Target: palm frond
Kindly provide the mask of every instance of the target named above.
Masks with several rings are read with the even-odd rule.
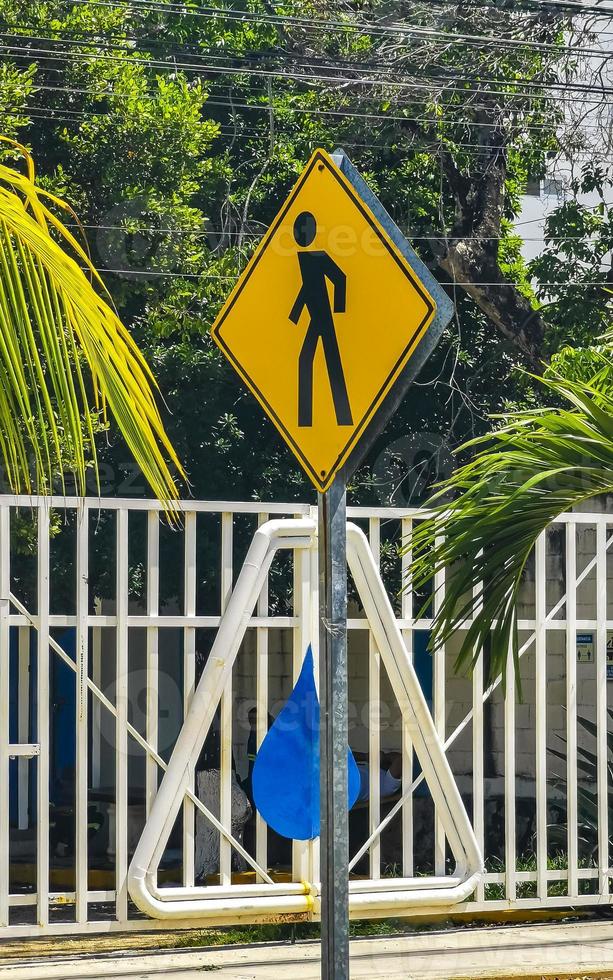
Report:
[[[87,463],[97,466],[92,415],[98,411],[104,420],[107,405],[133,456],[156,496],[167,503],[178,496],[167,460],[184,473],[163,425],[154,396],[155,382],[143,356],[107,300],[103,284],[85,249],[46,203],[74,214],[67,204],[36,187],[32,159],[24,148],[12,143],[24,154],[26,174],[0,163],[0,452],[9,486],[16,492],[49,492],[59,479],[63,487],[66,471],[72,470],[79,494],[85,492]]]
[[[522,574],[537,538],[555,517],[587,499],[613,490],[613,379],[610,349],[596,355],[595,372],[590,382],[578,381],[553,372],[539,380],[557,399],[561,407],[505,415],[500,429],[467,445],[476,455],[438,488],[428,507],[430,517],[415,528],[411,544],[413,553],[412,574],[414,589],[423,588],[437,571],[446,569],[446,581],[433,628],[431,647],[438,648],[469,619],[456,665],[459,670],[471,668],[485,645],[490,641],[490,670],[492,679],[503,671],[510,650],[517,659],[518,648],[515,609]]]

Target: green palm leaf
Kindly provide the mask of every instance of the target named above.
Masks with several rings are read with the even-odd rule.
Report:
[[[105,289],[84,248],[49,206],[73,213],[65,203],[35,186],[33,162],[25,149],[5,139],[24,154],[26,174],[0,163],[0,451],[8,483],[15,492],[50,492],[59,479],[63,488],[66,471],[73,472],[79,493],[85,493],[87,463],[97,466],[92,417],[98,412],[105,422],[107,405],[129,448],[156,496],[167,503],[178,496],[167,459],[182,473],[182,468],[167,436],[154,397],[155,380],[136,345],[105,297]]]
[[[553,371],[538,380],[556,397],[561,407],[504,415],[502,428],[465,446],[477,454],[438,488],[428,507],[429,517],[415,528],[411,544],[413,552],[412,574],[414,589],[423,588],[437,571],[446,570],[446,581],[434,623],[431,646],[437,649],[467,620],[473,621],[462,633],[463,641],[456,666],[459,670],[471,668],[491,636],[490,676],[502,673],[509,652],[518,653],[515,605],[524,568],[537,538],[557,515],[592,497],[613,490],[613,384],[611,380],[611,349],[607,347],[593,355],[593,376],[587,381],[570,379]]]

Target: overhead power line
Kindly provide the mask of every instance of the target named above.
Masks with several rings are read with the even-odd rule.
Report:
[[[173,15],[186,17],[213,16],[223,18],[233,17],[249,21],[260,20],[273,23],[276,21],[307,20],[290,14],[279,14],[275,12],[239,10],[235,8],[210,5],[183,4],[178,2],[162,3],[149,0],[145,3],[141,0],[123,0],[123,2],[102,2],[94,0],[72,0],[73,3],[88,3],[92,5],[124,9],[129,8],[151,7]],[[479,9],[489,8],[503,14],[514,13],[521,14],[538,13],[542,11],[559,10],[579,16],[588,14],[603,15],[613,14],[613,6],[595,3],[585,3],[579,0],[501,0],[463,0],[463,6]],[[420,0],[423,6],[444,9],[449,6],[456,10],[456,5],[444,0]],[[360,27],[379,27],[382,31],[395,26],[362,21]],[[330,19],[318,18],[314,22],[323,26],[335,23]],[[345,21],[340,21],[343,26],[355,26]]]
[[[26,115],[38,120],[54,123],[79,123],[83,120],[104,116],[108,113],[92,113],[86,111],[35,105],[17,109],[0,111],[0,116],[16,114]],[[455,140],[452,145],[433,138],[426,139],[424,135],[424,140],[405,148],[416,153],[438,153],[444,148],[448,150],[471,150],[471,156],[491,156],[491,147],[481,144]],[[368,148],[394,151],[398,149],[398,141],[359,142],[339,136],[334,142],[341,142],[346,149],[361,148]],[[220,127],[219,135],[234,139],[270,142],[270,133],[260,134],[237,132],[228,127]],[[579,159],[584,158],[599,164],[613,164],[613,157],[607,157],[591,149],[583,151],[573,151],[573,158]],[[361,114],[351,114],[362,119]],[[316,140],[311,139],[310,143],[317,144]],[[400,135],[412,136],[408,132]],[[372,118],[368,114],[362,118]]]
[[[280,69],[276,71],[209,65],[205,67],[181,64],[174,65],[163,62],[148,61],[147,64],[169,71],[181,70],[195,72],[200,76],[204,72],[229,76],[233,77],[244,74],[255,76],[304,82],[323,81],[331,83],[350,83],[372,87],[381,86],[391,86],[402,89],[410,88],[409,83],[375,79],[291,73]],[[6,50],[11,52],[12,57],[30,60],[38,60],[34,55],[41,55],[49,60],[64,62],[67,57],[90,61],[92,56],[76,52],[62,52],[46,49],[32,49],[26,54],[18,46],[0,45],[0,51]],[[406,122],[451,122],[458,125],[481,128],[501,128],[501,122],[458,120],[433,116],[429,119],[404,116],[400,118]],[[134,63],[134,59],[103,55],[97,55],[95,60],[103,60],[112,63]],[[545,125],[526,125],[521,121],[522,130],[532,130],[543,131]],[[551,122],[552,127],[563,124],[563,118]],[[599,128],[582,124],[581,128],[586,130]],[[469,102],[464,106],[458,106],[458,111],[471,107]],[[453,109],[453,106],[447,105],[446,109]],[[145,64],[144,60],[140,60],[139,64]]]
[[[443,123],[467,129],[500,128],[496,123],[478,122],[456,118],[444,117],[402,116],[402,121],[409,123],[417,123],[423,126],[428,124]],[[102,112],[90,112],[67,108],[62,108],[55,110],[51,107],[36,107],[46,113],[48,118],[50,112],[64,113],[67,120],[77,122],[83,119],[100,118],[113,115],[110,111]],[[521,120],[518,124],[520,134],[526,132],[543,132],[549,129],[553,133],[559,121],[548,126],[543,125],[525,125]],[[228,133],[238,138],[270,141],[270,133],[255,134],[235,132],[229,128]],[[347,143],[347,145],[378,146],[389,144],[371,143]],[[598,127],[588,127],[582,124],[582,130],[592,130],[599,131]],[[453,149],[454,143],[448,136],[449,150]],[[507,148],[499,146],[498,150],[502,152]],[[443,147],[443,142],[437,141],[438,146]],[[410,136],[414,134],[408,132],[404,135]],[[491,147],[490,153],[496,148]]]
[[[125,225],[89,224],[75,224],[67,224],[67,227],[95,231],[122,231],[129,234],[138,234],[147,233],[177,235],[188,237],[209,237],[218,234],[220,238],[254,239],[262,237],[267,230],[264,226],[259,232],[235,232],[218,230],[214,228],[201,230],[185,227],[166,227],[142,226],[131,228]],[[489,236],[450,236],[442,232],[437,235],[421,236],[406,232],[407,236],[411,242],[443,242],[463,241],[480,242],[508,240],[509,235]],[[547,236],[546,241],[566,242],[571,241],[589,241],[594,238],[591,234],[570,236]],[[521,235],[522,242],[545,242],[545,236],[526,237]],[[513,235],[515,227],[511,227],[509,234]]]
[[[106,115],[106,113],[94,113],[66,108],[56,108],[45,106],[32,105],[10,111],[4,110],[4,114],[17,113],[49,122],[77,123],[83,120]],[[491,156],[491,148],[482,144],[459,141],[451,144],[432,138],[405,148],[416,153],[438,153],[442,149],[451,150],[471,150],[471,156]],[[339,136],[333,143],[341,142],[345,148],[368,148],[394,151],[398,149],[397,141],[359,142]],[[270,133],[259,134],[235,132],[232,128],[220,126],[219,135],[235,139],[270,142]],[[613,158],[590,150],[574,151],[573,159],[586,159],[599,164],[613,164]],[[352,114],[361,119],[361,114]],[[367,113],[363,118],[372,118]],[[311,139],[313,145],[318,141]]]
[[[148,0],[126,0],[122,3],[112,0],[72,0],[72,2],[89,6],[100,6],[144,12],[153,12],[191,16],[276,24],[301,27],[327,30],[334,29],[364,33],[423,38],[431,40],[440,40],[447,44],[461,44],[529,49],[537,51],[550,51],[559,54],[565,53],[580,54],[592,57],[609,57],[609,53],[597,49],[491,35],[452,33],[425,27],[407,27],[400,23],[380,25],[362,21],[319,20],[286,15],[238,11],[216,7],[182,8],[174,4],[161,4]]]
[[[155,12],[162,11],[175,16],[190,17],[218,17],[222,19],[235,19],[249,22],[258,21],[266,23],[283,23],[299,21],[301,25],[314,24],[323,28],[338,25],[348,29],[378,29],[382,31],[393,30],[399,26],[398,22],[390,25],[374,21],[362,21],[358,23],[346,20],[334,20],[330,18],[305,18],[290,14],[280,14],[269,11],[240,10],[236,8],[211,5],[182,4],[177,2],[161,3],[154,0],[124,0],[124,2],[95,2],[95,0],[73,0],[74,3],[89,3],[93,5],[124,9],[129,8],[153,8]],[[503,14],[526,14],[553,11],[563,11],[574,16],[597,15],[613,15],[613,5],[584,3],[580,0],[514,0],[510,3],[506,0],[463,0],[463,6],[479,9],[489,8]],[[457,10],[456,5],[442,0],[420,0],[423,7],[440,8],[451,7]]]
[[[373,111],[359,112],[343,107],[336,109],[322,109],[289,105],[276,106],[270,102],[241,102],[230,97],[214,96],[208,94],[205,105],[228,109],[231,113],[238,109],[270,113],[276,111],[281,113],[300,114],[312,116],[334,116],[345,119],[379,120],[389,122],[398,122],[407,121],[408,117],[390,112]],[[129,93],[65,86],[34,84],[35,91],[57,92],[65,94],[86,95],[96,99],[116,98],[121,99],[132,99],[133,95]],[[462,112],[467,110],[491,108],[471,101],[466,104],[458,105],[445,103],[446,110]],[[139,93],[139,97],[156,102],[158,94],[149,89],[146,93]],[[430,101],[419,100],[411,98],[411,105],[430,105]],[[273,98],[287,96],[287,92],[280,91],[273,94]],[[444,122],[453,121],[447,116],[440,116],[435,119]],[[270,93],[262,90],[261,97],[270,100]],[[257,97],[257,93],[252,93],[253,98]],[[481,144],[470,144],[477,147]]]
[[[579,0],[512,0],[512,4],[504,0],[462,0],[467,6],[479,8],[488,7],[496,9],[503,13],[508,12],[529,13],[531,9],[535,12],[551,10],[563,10],[577,16],[583,16],[587,14],[605,15],[609,14],[613,15],[613,6],[583,3]],[[445,0],[420,0],[426,5],[432,5],[436,6],[445,4]]]
[[[344,119],[382,120],[388,122],[397,122],[410,121],[406,114],[397,114],[390,112],[359,112],[343,107],[336,109],[320,109],[310,106],[306,107],[286,105],[276,106],[268,102],[241,102],[228,97],[214,97],[208,95],[205,105],[228,109],[232,113],[238,109],[257,112],[274,112],[315,116],[332,116]],[[60,92],[67,94],[85,94],[97,99],[134,97],[126,93],[105,92],[100,90],[55,86],[39,85],[34,85],[35,91]],[[492,108],[474,101],[463,104],[443,103],[445,111],[449,113],[480,109],[484,110]],[[452,115],[440,115],[429,117],[424,117],[424,121],[458,122]],[[430,106],[430,100],[411,98],[411,106]],[[149,90],[139,96],[154,103],[157,99],[156,93]],[[269,93],[262,93],[262,97],[270,97]]]
[[[49,108],[45,106],[30,106],[18,111],[26,116],[35,112],[35,118],[53,122],[59,121],[78,122],[82,118],[90,118],[90,114],[73,110],[64,110],[68,112],[74,112],[74,116],[60,115],[49,117]],[[205,230],[199,233],[196,229],[161,228],[149,226],[132,229],[137,233],[144,232],[198,234],[205,235],[210,233]],[[387,149],[394,149],[393,143],[366,143],[343,141],[345,148],[360,147]],[[268,134],[259,136],[251,134],[236,133],[230,129],[224,131],[222,126],[220,130],[221,134],[233,138],[255,139],[265,141],[269,140]],[[547,221],[547,214],[538,217],[515,222],[511,231],[521,226]],[[126,226],[96,225],[83,225],[82,227],[99,230],[118,230],[131,231]],[[593,236],[547,236],[548,241],[588,240]],[[415,241],[442,240],[454,240],[449,236],[442,233],[436,236],[414,237]],[[463,235],[460,240],[480,241],[485,240],[501,240],[507,236],[472,237]],[[601,207],[613,208],[613,202],[602,201],[594,205],[581,205],[586,210],[597,210]],[[459,143],[460,147],[479,149],[480,144],[465,144]],[[523,241],[542,241],[544,236],[532,238],[521,236]],[[604,157],[597,160],[601,163],[613,163],[613,159]],[[594,154],[587,151],[582,155],[593,159]],[[416,152],[424,152],[424,148],[419,147]],[[225,237],[233,233],[224,232]]]
[[[102,113],[94,114],[81,112],[77,110],[63,109],[57,110],[35,106],[31,111],[27,109],[19,110],[21,114],[30,116],[41,121],[80,124],[84,119],[100,118],[107,114]],[[236,132],[230,127],[220,127],[218,134],[226,137],[230,140],[245,140],[270,144],[270,135],[266,133],[256,134],[240,132]],[[359,148],[386,150],[394,150],[394,144],[387,142],[361,142],[352,140],[342,139],[343,146],[348,149]],[[418,152],[439,152],[444,144],[433,140],[431,145],[419,144]],[[317,140],[308,141],[314,145],[319,145]],[[217,137],[216,133],[213,138]]]
[[[283,57],[289,62],[306,70],[317,68],[332,72],[338,77],[340,64],[348,71],[365,71],[386,73],[380,84],[401,85],[405,88],[431,92],[434,86],[442,87],[456,85],[447,89],[451,93],[460,95],[473,94],[501,95],[506,99],[516,99],[567,103],[566,94],[571,93],[594,94],[593,98],[582,98],[583,103],[600,104],[604,95],[613,95],[613,87],[602,84],[596,87],[588,83],[572,82],[534,82],[525,79],[520,80],[480,77],[474,80],[465,75],[442,75],[425,74],[426,81],[402,80],[389,77],[389,73],[394,71],[394,63],[352,62],[346,59],[331,63],[316,58],[300,61],[287,52],[283,52]],[[248,56],[226,50],[223,55],[216,52],[184,52],[180,50],[165,50],[165,57],[173,60],[169,62],[160,60],[155,63],[174,72],[178,65],[176,58],[187,56],[198,61],[181,62],[182,70],[209,69],[211,60],[223,63],[237,74],[251,69],[249,65],[235,65],[230,63],[233,57],[244,59]],[[99,50],[128,52],[131,56],[129,61],[147,66],[151,60],[145,56],[145,51],[133,49],[128,45],[98,40],[92,45],[95,50],[91,52],[77,51],[79,58],[97,59]],[[5,38],[79,46],[83,46],[86,42],[71,38],[58,38],[47,35],[19,34],[0,31],[0,36]],[[11,50],[19,49],[19,57],[26,57],[28,53],[19,46],[8,46]],[[528,91],[525,87],[515,91],[508,91],[509,86],[517,89],[520,84],[539,91]],[[329,80],[327,76],[317,76],[305,73],[304,77]],[[249,56],[261,61],[263,57],[256,53]],[[158,40],[154,46],[161,47],[163,43]],[[477,83],[479,87],[470,87],[470,83]],[[496,85],[505,87],[496,89],[491,87]]]
[[[81,123],[84,119],[101,118],[111,113],[91,113],[67,109],[51,109],[47,107],[36,107],[32,114],[26,109],[17,110],[22,114],[30,115],[34,118],[50,122]],[[407,149],[411,149],[418,153],[439,152],[444,149],[449,152],[458,148],[474,148],[472,155],[491,156],[491,147],[482,147],[478,144],[467,143],[460,141],[456,144],[449,141],[445,142],[433,139],[411,144]],[[220,126],[219,133],[233,139],[270,143],[270,133],[252,133],[238,132],[231,128]],[[346,148],[366,148],[394,151],[397,142],[360,142],[340,137],[335,142],[341,141]],[[599,156],[593,152],[586,151],[581,155],[600,163],[613,162],[608,158]],[[311,138],[306,141],[318,146],[318,140]],[[533,127],[522,128],[541,131],[540,127]],[[406,121],[424,121],[410,118]],[[412,136],[409,132],[400,135]]]
[[[100,273],[149,277],[160,277],[184,279],[192,279],[235,282],[241,273],[232,276],[206,273],[183,273],[174,271],[156,270],[145,270],[117,268],[97,268]],[[470,286],[506,288],[514,288],[527,285],[527,281],[512,281],[502,282],[498,281],[486,282],[468,280],[464,281],[454,280],[441,285],[456,286]],[[584,282],[576,283],[566,281],[562,282],[534,282],[534,288],[538,289],[550,287],[579,288],[595,288],[602,289],[610,285],[607,281],[597,282]]]
[[[4,32],[5,36],[33,38],[39,40],[48,40],[60,43],[86,43],[85,37],[89,35],[95,38],[93,44],[95,48],[128,50],[136,56],[144,53],[142,49],[131,48],[126,42],[130,40],[136,42],[147,42],[147,46],[156,47],[165,46],[168,56],[174,58],[187,54],[197,57],[218,55],[217,51],[204,51],[200,45],[191,45],[179,50],[169,50],[169,40],[154,35],[126,31],[121,29],[119,37],[115,36],[114,40],[122,43],[111,43],[108,32],[102,41],[99,30],[88,29],[82,26],[76,28],[63,25],[59,28],[54,28],[51,35],[35,35],[13,34],[8,31]],[[502,84],[506,86],[515,86],[522,85],[540,89],[559,89],[591,92],[594,86],[588,83],[549,80],[545,82],[532,79],[492,78],[482,75],[480,71],[477,79],[473,79],[468,75],[462,76],[468,81],[477,81],[481,84]],[[260,50],[249,52],[233,50],[224,45],[225,55],[262,58],[273,53],[277,55],[282,54],[285,58],[295,57],[291,50],[272,49],[271,51]],[[10,25],[13,31],[41,28],[40,22],[24,24],[16,22]],[[341,63],[359,67],[368,63],[335,57],[334,64],[329,68],[337,68]],[[423,68],[427,78],[443,82],[456,79],[451,75],[431,75]],[[60,33],[81,34],[80,39],[53,36]],[[390,68],[393,62],[384,62],[380,67]],[[317,64],[318,59],[313,55],[308,61]]]

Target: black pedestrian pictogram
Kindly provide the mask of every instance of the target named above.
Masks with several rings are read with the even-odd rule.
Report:
[[[321,337],[338,426],[353,424],[335,327],[333,313],[344,313],[346,305],[346,276],[329,255],[324,251],[301,251],[298,255],[302,284],[288,318],[296,325],[304,308],[308,310],[310,321],[299,357],[298,376],[298,425],[302,427],[312,426],[313,406],[313,365],[318,342]],[[297,244],[304,250],[314,241],[317,229],[315,218],[312,213],[305,211],[298,215],[294,224],[293,233]],[[326,278],[333,284],[333,310],[331,309]]]

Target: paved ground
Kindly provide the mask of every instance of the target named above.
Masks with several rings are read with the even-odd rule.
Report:
[[[477,980],[501,980],[512,977],[589,980],[613,976],[613,922],[584,923],[454,930],[393,938],[361,939],[352,941],[352,980]],[[156,953],[150,951],[85,955],[74,957],[46,957],[1,963],[2,950],[0,946],[0,980],[156,980],[162,976],[172,980],[203,980],[203,974],[209,972],[223,980],[319,980],[319,946],[315,943],[261,944],[242,947],[175,950]]]

